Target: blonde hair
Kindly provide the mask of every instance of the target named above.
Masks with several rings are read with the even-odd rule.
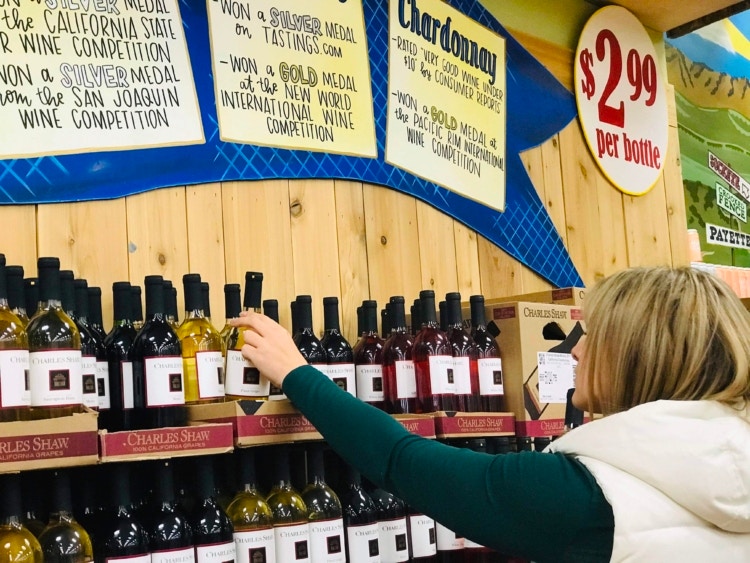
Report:
[[[596,285],[587,296],[584,308],[587,332],[585,355],[588,377],[588,397],[594,397],[597,388],[600,409],[604,415],[626,410],[637,405],[662,399],[677,400],[715,400],[731,404],[744,404],[750,397],[750,315],[728,285],[711,274],[691,268],[654,267],[629,269],[610,276]]]

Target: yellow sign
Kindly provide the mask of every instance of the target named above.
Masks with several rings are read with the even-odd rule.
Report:
[[[177,0],[77,2],[47,0],[43,2],[23,2],[23,8],[6,6],[0,27],[0,158],[23,157],[202,143],[204,139],[197,98]]]
[[[485,28],[440,0],[392,0],[389,4],[389,88],[386,151],[386,161],[411,173],[499,211],[505,210],[506,91],[504,39]]]
[[[361,1],[321,0],[303,3],[290,0],[258,0],[251,2],[236,0],[208,0],[208,10],[217,108],[220,136],[224,141],[372,157],[377,155],[367,42]]]

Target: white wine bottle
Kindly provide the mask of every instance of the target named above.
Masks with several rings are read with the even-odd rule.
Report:
[[[31,403],[30,393],[28,385],[29,356],[27,335],[22,322],[9,308],[6,278],[5,256],[0,253],[0,407],[0,421],[8,421],[19,420],[28,409]]]
[[[308,518],[310,526],[310,546],[311,554],[313,562],[337,563],[346,561],[343,516],[341,503],[337,495],[328,485],[325,480],[323,449],[322,444],[314,444],[307,449],[308,483],[302,492],[302,497],[308,510]]]
[[[283,445],[276,448],[275,469],[275,483],[266,500],[273,514],[276,555],[279,562],[295,561],[300,562],[311,562],[309,549],[310,535],[307,514],[307,507],[301,496],[291,484],[288,447]]]

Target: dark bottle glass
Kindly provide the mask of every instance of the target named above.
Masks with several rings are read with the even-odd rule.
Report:
[[[23,322],[11,309],[9,303],[9,292],[7,282],[7,268],[5,264],[5,256],[0,253],[0,406],[0,421],[13,421],[21,419],[28,413],[31,400],[28,385],[29,353],[28,338]]]
[[[51,409],[47,414],[54,416],[63,412],[54,412],[57,408],[82,404],[81,347],[80,335],[74,321],[62,310],[60,278],[60,263],[58,258],[44,257],[38,259],[39,291],[39,308],[30,321],[27,328],[30,356],[30,378],[31,406]]]
[[[307,484],[302,492],[302,497],[308,510],[308,516],[310,528],[310,549],[312,560],[328,563],[345,562],[345,551],[344,528],[341,502],[336,494],[326,482],[324,464],[322,444],[313,444],[307,450],[307,457],[308,473]]]
[[[381,318],[381,329],[382,339],[386,339],[390,335],[392,328],[392,322],[391,318],[392,314],[390,302],[385,304],[385,307],[381,310],[380,314]]]
[[[146,311],[147,319],[135,339],[129,353],[129,359],[132,363],[134,398],[134,416],[136,428],[141,429],[181,426],[185,426],[186,418],[182,350],[178,337],[166,319],[163,279],[161,276],[145,276],[146,296]]]
[[[131,312],[132,296],[132,291],[130,282],[113,282],[113,327],[105,339],[105,353],[108,365],[110,400],[110,410],[99,412],[102,419],[102,427],[112,432],[134,429],[134,392],[132,363],[129,359],[129,353],[137,334],[133,325]]]
[[[26,308],[26,313],[30,320],[38,310],[40,300],[39,295],[38,277],[30,277],[24,279],[24,297]]]
[[[9,309],[18,317],[21,322],[24,330],[29,323],[29,316],[26,309],[26,304],[24,286],[24,270],[22,266],[14,265],[7,265],[6,270],[7,300]]]
[[[298,325],[298,330],[294,337],[294,341],[303,358],[310,364],[323,371],[327,360],[325,351],[320,341],[315,334],[313,330],[312,313],[312,299],[310,295],[301,295],[296,298],[294,311]]]
[[[75,478],[72,484],[74,504],[74,516],[77,522],[88,532],[94,546],[96,558],[96,543],[98,532],[98,528],[102,522],[104,508],[103,503],[111,501],[109,493],[103,489],[103,466],[93,465],[76,469]]]
[[[347,561],[352,563],[380,561],[379,532],[376,507],[372,499],[362,486],[360,472],[348,465],[344,470],[345,478],[344,488],[340,495],[342,505],[345,530]]]
[[[145,521],[149,537],[152,563],[191,563],[194,559],[195,550],[193,544],[192,531],[185,515],[177,506],[172,461],[157,461],[155,467],[155,482],[153,502],[149,515]]]
[[[383,376],[382,351],[384,342],[379,336],[377,328],[377,302],[373,300],[365,300],[362,305],[362,315],[363,329],[362,336],[353,350],[356,378],[357,398],[382,410],[386,410]]]
[[[46,477],[46,475],[42,472],[27,471],[20,474],[21,480],[21,487],[23,507],[23,524],[38,538],[45,527],[48,519],[46,503],[50,496],[49,493],[48,480],[40,478],[40,475]]]
[[[443,332],[447,332],[448,328],[447,321],[447,301],[440,301],[438,305],[439,317],[439,327]]]
[[[196,479],[196,505],[190,520],[193,533],[193,539],[196,550],[196,563],[209,563],[235,561],[234,529],[230,519],[217,503],[214,495],[215,491],[215,483],[211,457],[202,456],[195,459],[194,472]]]
[[[174,288],[172,281],[164,279],[164,295],[166,310],[166,319],[176,332],[179,326],[176,293],[176,288]],[[173,297],[173,289],[174,290],[174,296]]]
[[[107,496],[110,500],[111,508],[105,511],[93,537],[95,561],[102,563],[112,561],[126,561],[130,563],[150,563],[151,559],[149,547],[149,539],[147,530],[131,511],[132,501],[131,496],[129,463],[120,463],[108,467],[104,470],[109,474],[107,481],[110,485]]]
[[[487,328],[484,299],[483,295],[472,295],[470,299],[471,321],[471,335],[477,348],[478,355],[477,366],[479,385],[481,410],[485,412],[503,412],[503,396],[504,392],[502,366],[499,347],[496,340],[489,332]]]
[[[357,321],[357,337],[358,339],[353,348],[356,349],[362,337],[364,332],[362,314],[363,316],[362,306],[358,306],[356,309]]]
[[[102,310],[102,291],[100,287],[92,286],[88,286],[88,310],[89,316],[88,320],[89,328],[96,333],[100,340],[103,342],[107,334],[104,328]]]
[[[31,531],[24,525],[22,516],[21,481],[19,474],[8,474],[0,476],[0,530],[0,560],[9,563],[43,563],[43,558],[40,543]]]
[[[447,336],[450,343],[453,357],[453,371],[456,384],[456,405],[458,409],[467,412],[480,412],[478,368],[478,350],[471,336],[464,330],[461,312],[461,295],[457,292],[446,293],[446,326],[448,327]]]
[[[93,550],[89,533],[74,519],[70,483],[70,478],[68,470],[55,470],[52,476],[53,484],[53,496],[48,524],[40,535],[39,540],[42,550],[45,563],[85,563],[93,560]]]
[[[323,301],[324,313],[324,334],[320,341],[326,356],[326,365],[318,368],[341,388],[352,395],[357,397],[356,384],[356,373],[352,347],[342,334],[340,328],[338,304],[338,297],[325,297]]]
[[[533,438],[528,436],[516,436],[516,452],[529,451],[533,451]]]
[[[288,446],[282,445],[275,448],[274,484],[267,498],[267,502],[272,511],[274,524],[276,553],[277,561],[299,561],[310,562],[310,532],[308,522],[308,510],[302,497],[293,486],[291,481]]]
[[[412,357],[414,361],[417,386],[417,412],[422,413],[440,411],[456,411],[455,397],[456,393],[456,385],[452,375],[453,361],[450,344],[445,333],[439,329],[436,318],[434,290],[422,290],[420,294],[420,300],[422,327],[414,338]]]
[[[97,331],[93,329],[90,321],[89,298],[89,288],[86,280],[77,278],[74,282],[75,292],[75,306],[77,325],[87,331],[93,343],[93,348],[95,353],[94,368],[96,387],[96,396],[97,400],[96,407],[100,412],[99,423],[106,422],[106,417],[101,417],[101,413],[109,409],[111,405],[109,387],[108,365],[104,343]],[[82,354],[84,354],[84,330],[81,330],[82,346]]]
[[[408,561],[409,555],[407,513],[407,508],[404,501],[387,491],[369,482],[366,488],[376,507],[379,531],[379,550],[382,561],[393,562],[401,562]]]
[[[225,284],[224,288],[225,304],[225,323],[220,333],[224,346],[225,350],[228,350],[228,339],[234,327],[229,324],[229,320],[239,317],[241,309],[241,289],[240,284]]]
[[[297,303],[296,299],[290,302],[291,320],[292,325],[291,330],[291,334],[294,340],[299,332],[299,318],[297,310]]]
[[[142,290],[140,286],[135,285],[131,285],[131,315],[134,328],[138,331],[141,329],[144,323],[142,296]]]
[[[493,550],[475,542],[468,538],[464,538],[464,556],[463,561],[466,563],[499,563],[505,560],[502,555]],[[487,453],[488,449],[488,441],[484,438],[472,438],[465,443],[465,447],[477,452]]]
[[[422,324],[421,303],[419,298],[416,298],[410,308],[411,322],[411,332],[412,336],[416,336],[417,333],[421,330]]]
[[[263,300],[263,314],[279,324],[279,305],[278,300],[274,299]],[[270,382],[269,389],[269,393],[268,400],[279,400],[286,399],[286,396],[281,388]]]
[[[409,506],[407,506],[407,521],[409,533],[409,540],[410,560],[422,563],[431,563],[437,561],[436,532],[436,522],[430,517],[425,515]]]
[[[202,280],[201,284],[201,288],[202,304],[205,316],[210,321],[211,317],[210,296],[210,286],[208,282]]]
[[[401,296],[395,296],[390,298],[392,331],[390,335],[383,345],[382,355],[384,391],[387,411],[393,414],[416,413],[416,399],[417,393],[415,367],[412,359],[413,339],[407,330],[404,307],[405,299]]]

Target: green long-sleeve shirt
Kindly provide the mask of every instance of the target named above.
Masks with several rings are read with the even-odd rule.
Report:
[[[614,519],[612,510],[590,472],[578,461],[562,454],[528,452],[506,455],[492,455],[449,446],[411,434],[390,416],[343,391],[319,371],[309,366],[303,366],[292,371],[283,382],[283,392],[319,431],[335,451],[368,478],[460,535],[504,553],[528,558],[538,562],[572,562],[579,563],[609,561],[613,546]]]

